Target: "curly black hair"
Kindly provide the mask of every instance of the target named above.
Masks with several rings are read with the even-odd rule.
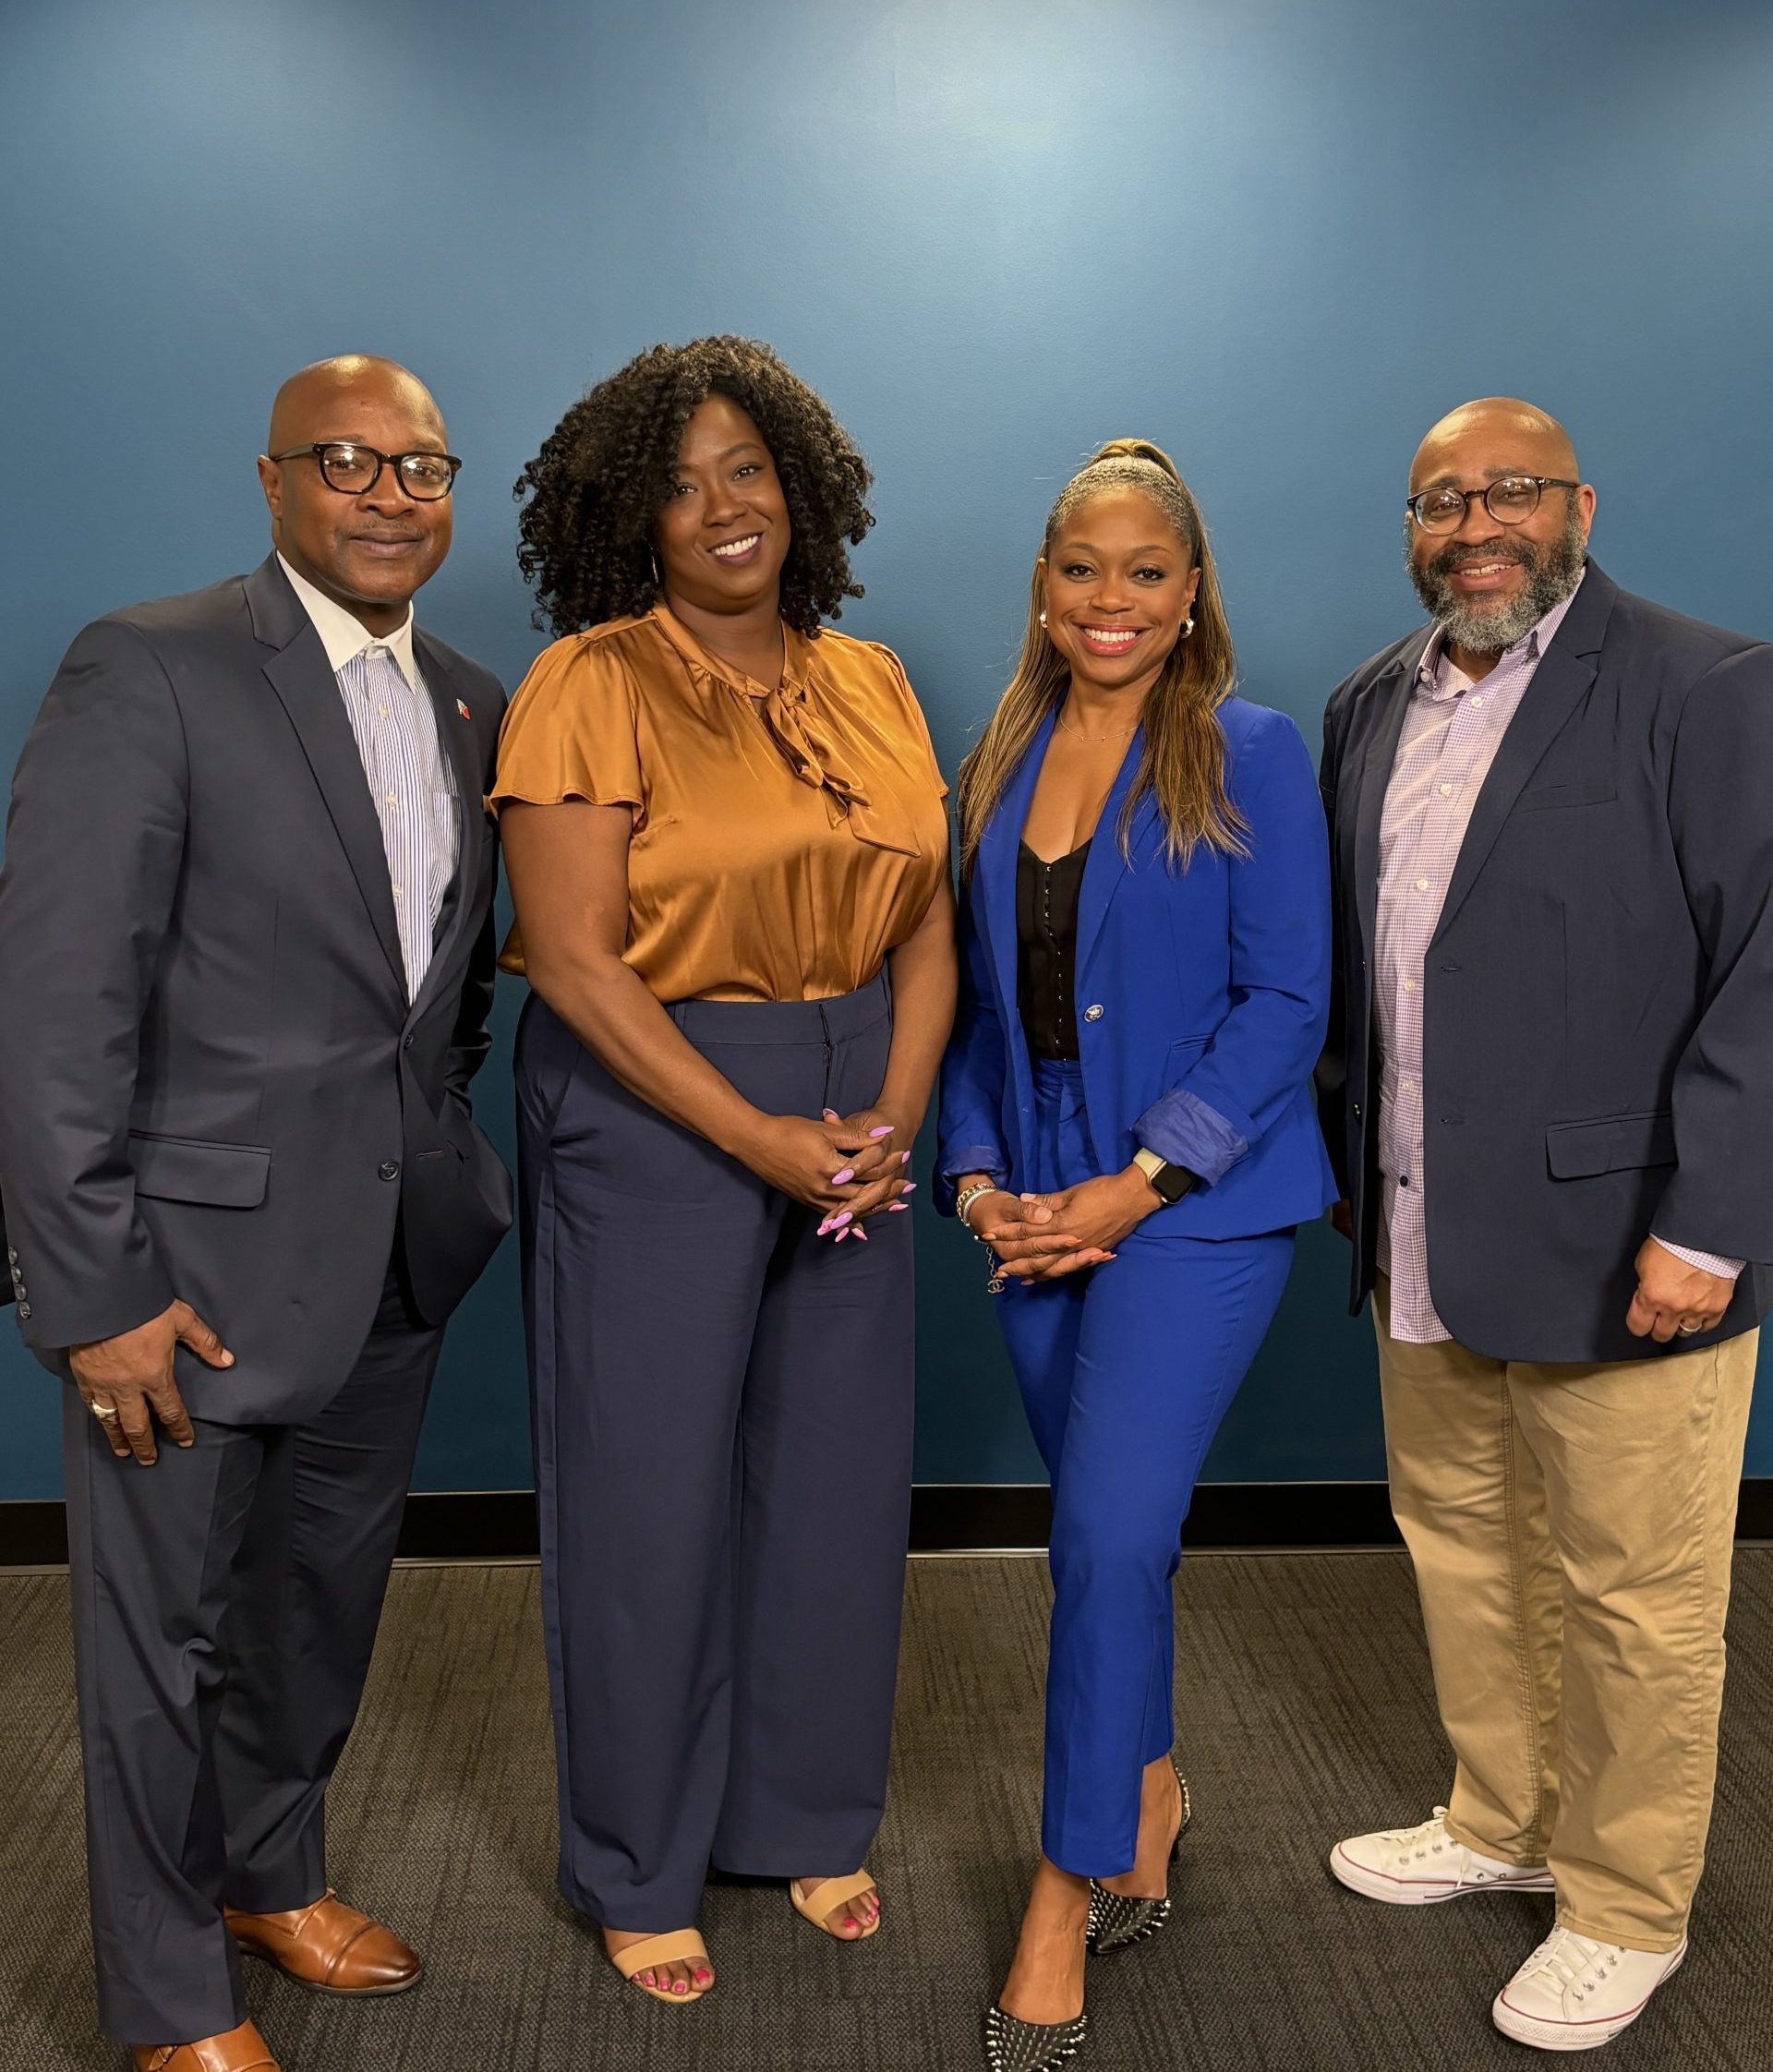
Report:
[[[533,622],[562,637],[621,616],[645,613],[662,598],[652,548],[653,526],[669,491],[683,429],[693,412],[712,394],[721,394],[751,416],[776,464],[790,520],[791,540],[780,578],[780,616],[799,632],[814,635],[822,617],[838,618],[843,599],[864,594],[851,576],[846,545],[859,545],[874,520],[862,500],[873,479],[865,463],[826,405],[765,343],[725,335],[650,348],[593,388],[570,408],[513,487],[523,508],[519,522],[518,563],[537,601]]]

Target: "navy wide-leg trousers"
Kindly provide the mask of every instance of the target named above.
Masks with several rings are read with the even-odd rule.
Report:
[[[1049,1557],[1055,1592],[1047,1690],[1043,1853],[1070,1873],[1104,1879],[1128,1871],[1135,1861],[1142,1769],[1172,1748],[1174,1660],[1172,1580],[1180,1562],[1180,1535],[1201,1463],[1221,1419],[1260,1343],[1285,1288],[1293,1249],[1292,1231],[1218,1242],[1153,1234],[1146,1224],[1120,1243],[1113,1262],[1043,1284],[1011,1282],[998,1299],[999,1317],[1031,1428],[1053,1485],[1055,1507]],[[1043,1060],[1037,1066],[1033,1191],[1051,1192],[1104,1171],[1091,1144],[1079,1067]]]
[[[862,1865],[883,1813],[909,1522],[913,1357],[911,1216],[875,1216],[866,1243],[815,1238],[818,1217],[621,1087],[538,998],[525,1007],[517,1051],[525,1287],[541,1527],[545,1622],[557,1746],[562,1895],[585,1915],[618,1931],[667,1932],[693,1922],[708,1867],[770,1877],[842,1875]],[[879,1097],[892,1030],[885,979],[854,994],[814,1003],[681,1003],[669,1010],[683,1033],[752,1102],[772,1114],[854,1113]]]

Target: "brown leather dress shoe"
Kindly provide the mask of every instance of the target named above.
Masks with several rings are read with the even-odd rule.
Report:
[[[248,2020],[224,2034],[183,2044],[133,2047],[131,2054],[135,2072],[279,2072],[279,2067],[253,2022]]]
[[[391,1931],[344,1903],[330,1889],[308,1908],[277,1913],[249,1913],[224,1907],[226,1925],[244,1952],[271,1963],[296,1982],[315,1991],[362,1996],[386,1995],[404,1992],[417,1982],[424,1970],[420,1958]]]

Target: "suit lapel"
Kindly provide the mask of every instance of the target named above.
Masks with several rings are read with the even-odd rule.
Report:
[[[439,737],[454,775],[457,798],[457,863],[449,891],[449,922],[436,945],[420,993],[421,999],[440,970],[475,906],[482,844],[480,838],[486,778],[466,700],[460,700],[454,675],[439,648],[415,629],[415,652],[432,703]]]
[[[1080,988],[1115,895],[1127,875],[1128,865],[1120,837],[1120,821],[1127,798],[1143,756],[1143,729],[1134,731],[1098,817],[1079,888],[1075,970],[1077,983]],[[1142,801],[1132,833],[1136,842],[1156,808],[1153,799]]]
[[[1598,654],[1616,588],[1598,571],[1590,568],[1575,601],[1538,665],[1503,737],[1478,797],[1453,873],[1436,932],[1437,940],[1454,918],[1488,859],[1519,796],[1550,748],[1578,709],[1595,681]]]
[[[1016,913],[1016,876],[1021,831],[1044,755],[1054,729],[1054,713],[1043,719],[1028,751],[1013,775],[981,839],[978,859],[987,946],[995,975],[1006,1029],[1016,1020],[1018,998],[1018,956]]]
[[[272,558],[247,578],[246,590],[255,634],[262,644],[276,650],[264,663],[264,671],[294,727],[356,878],[373,927],[404,1000],[406,984],[385,848],[355,735],[320,636]]]
[[[1381,834],[1384,803],[1401,735],[1419,667],[1434,631],[1425,629],[1373,686],[1379,712],[1357,777],[1354,881],[1364,954],[1370,970],[1375,952]]]

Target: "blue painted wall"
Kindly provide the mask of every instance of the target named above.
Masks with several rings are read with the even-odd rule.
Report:
[[[1758,0],[748,0],[746,5],[487,0],[193,0],[150,9],[128,0],[11,1],[0,13],[4,485],[0,489],[0,771],[8,768],[62,649],[80,623],[118,603],[202,584],[260,557],[265,523],[251,468],[271,389],[296,364],[356,346],[404,358],[434,386],[463,456],[455,555],[421,604],[427,621],[514,681],[539,645],[513,566],[510,481],[575,392],[645,343],[724,328],[769,338],[836,405],[877,468],[879,527],[859,557],[870,595],[844,621],[902,652],[950,767],[1004,681],[1043,508],[1076,460],[1105,435],[1147,433],[1177,454],[1213,524],[1248,691],[1313,729],[1333,681],[1416,616],[1397,551],[1405,463],[1426,424],[1467,394],[1517,391],[1566,417],[1600,498],[1596,548],[1614,576],[1695,614],[1773,636],[1769,546],[1773,14]],[[1341,1316],[1339,1241],[1309,1231],[1286,1306],[1211,1463],[1218,1478],[1374,1476],[1383,1471],[1367,1329]],[[929,1480],[1027,1479],[1038,1474],[995,1343],[974,1248],[923,1217],[922,1475]],[[424,1486],[499,1488],[528,1479],[513,1259],[508,1248],[455,1325],[424,1448]],[[54,1494],[54,1388],[0,1323],[0,1498]],[[507,1145],[508,993],[481,1111]],[[1773,1473],[1773,1419],[1764,1400],[1751,1464]]]

